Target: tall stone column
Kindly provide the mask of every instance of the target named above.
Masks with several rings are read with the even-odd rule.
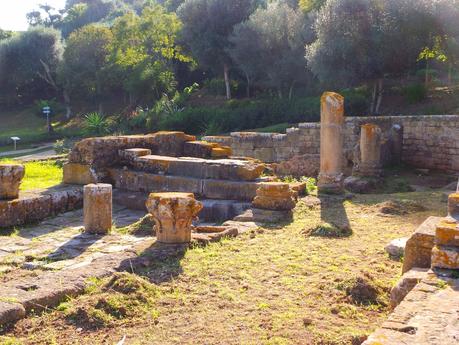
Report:
[[[84,226],[86,232],[96,234],[106,234],[110,232],[112,225],[112,185],[108,184],[91,184],[84,186]]]
[[[19,194],[19,188],[23,178],[25,174],[25,169],[23,165],[13,164],[0,164],[0,200],[7,200],[14,199],[18,198]]]
[[[361,126],[360,145],[360,165],[358,170],[358,175],[370,177],[380,176],[382,168],[381,157],[381,131],[380,127],[374,124],[366,124]]]
[[[330,193],[342,193],[344,189],[343,186],[343,163],[344,159],[343,150],[344,140],[343,142],[344,128],[344,98],[339,94],[331,92],[325,92],[321,98],[321,121],[320,171],[318,181],[318,186],[319,192]]]

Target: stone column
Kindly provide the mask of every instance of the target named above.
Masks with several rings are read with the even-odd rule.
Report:
[[[343,142],[344,124],[344,98],[339,94],[331,92],[325,92],[321,98],[321,121],[320,171],[318,181],[318,186],[319,192],[332,193],[343,193],[343,163],[344,159],[343,150],[344,140]]]
[[[112,185],[108,184],[90,184],[84,186],[84,226],[86,232],[96,234],[105,234],[109,233],[112,227]]]
[[[13,164],[0,164],[0,200],[7,200],[14,199],[18,198],[19,194],[19,188],[23,178],[25,174],[25,169],[23,165]]]
[[[360,164],[358,174],[362,176],[366,176],[370,177],[379,176],[381,173],[382,168],[381,159],[381,130],[379,126],[372,124],[366,124],[361,126],[360,145]]]
[[[448,200],[448,218],[453,219],[457,222],[459,222],[459,192],[451,194],[450,193]]]
[[[146,203],[146,207],[151,214],[156,224],[156,235],[158,242],[167,243],[189,243],[191,240],[192,222],[197,216],[203,207],[201,203],[195,199],[193,193],[151,193]]]

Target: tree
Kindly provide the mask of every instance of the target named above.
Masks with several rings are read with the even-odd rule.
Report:
[[[257,79],[262,86],[276,90],[281,99],[285,89],[289,91],[289,97],[291,99],[295,83],[308,81],[308,74],[304,58],[304,47],[307,43],[311,43],[314,37],[311,21],[305,16],[301,10],[295,9],[281,1],[273,1],[265,8],[260,8],[253,13],[247,21],[236,26],[233,34],[229,39],[233,47],[229,49],[230,55],[245,74],[249,83],[251,79]]]
[[[49,28],[37,28],[12,36],[11,38],[0,42],[0,88],[17,100],[26,96],[36,97],[34,92],[44,92],[50,88],[55,94],[59,89],[56,79],[56,74],[57,68],[62,58],[63,48],[60,34],[57,30]]]
[[[5,30],[0,29],[0,41],[6,39],[10,38],[13,34],[11,31]]]
[[[229,71],[232,64],[231,55],[227,52],[230,45],[229,39],[236,25],[248,19],[250,15],[256,8],[259,3],[257,0],[235,0],[231,1],[211,0],[187,0],[178,8],[178,13],[183,23],[182,39],[188,46],[200,65],[215,71],[222,70],[225,81],[227,99],[231,99]]]
[[[111,48],[111,60],[124,77],[124,88],[129,92],[131,105],[144,97],[153,95],[158,99],[165,93],[175,91],[175,78],[173,68],[173,61],[191,62],[190,58],[183,53],[182,49],[176,42],[177,36],[182,27],[180,22],[175,13],[167,13],[163,7],[159,5],[144,8],[141,17],[131,12],[116,20],[112,29],[114,39]]]
[[[110,67],[107,61],[110,54],[110,46],[113,40],[113,35],[109,28],[93,24],[79,29],[71,34],[68,39],[62,66],[59,71],[60,80],[63,85],[68,99],[70,95],[74,98],[90,98],[95,100],[99,106],[99,112],[102,113],[103,98],[109,90],[111,85],[110,80]]]
[[[329,0],[322,8],[318,15],[316,24],[317,40],[306,47],[306,56],[309,68],[324,83],[338,87],[346,87],[364,84],[372,84],[374,89],[371,109],[371,113],[378,113],[381,105],[383,92],[383,81],[386,75],[397,76],[407,71],[416,63],[418,55],[428,40],[432,22],[429,7],[430,1],[426,0]]]

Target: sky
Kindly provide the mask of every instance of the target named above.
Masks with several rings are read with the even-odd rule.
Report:
[[[38,8],[38,5],[41,4],[46,3],[54,7],[59,9],[63,8],[65,4],[65,0],[0,0],[0,28],[4,30],[12,30],[16,31],[23,30],[27,30],[28,26],[26,18],[26,13]]]

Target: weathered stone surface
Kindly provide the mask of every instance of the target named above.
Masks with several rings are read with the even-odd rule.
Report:
[[[369,177],[381,175],[382,164],[381,159],[381,137],[382,135],[380,127],[374,124],[366,124],[361,126],[360,145],[360,161],[354,172],[356,174]]]
[[[238,228],[234,226],[198,226],[192,234],[192,239],[199,242],[199,243],[206,244],[209,242],[217,242],[224,238],[229,237],[237,237],[239,233]]]
[[[395,309],[386,322],[365,341],[362,345],[449,345],[458,343],[459,335],[459,280],[451,280],[449,285],[442,284],[433,279],[425,279],[418,284],[413,289]]]
[[[364,177],[356,176],[348,176],[344,181],[344,188],[349,191],[353,193],[358,193],[362,194],[369,193],[375,190],[382,182],[382,181],[375,178]]]
[[[234,218],[236,216],[242,213],[247,209],[251,207],[251,203],[245,202],[241,202],[234,200],[222,200],[204,199],[199,201],[203,204],[203,208],[200,213],[199,217],[201,221],[210,222],[216,222],[223,221]]]
[[[146,205],[156,224],[156,236],[158,241],[164,243],[187,243],[191,241],[192,222],[197,216],[199,212],[202,208],[202,204],[195,199],[193,193],[151,193],[147,201]]]
[[[86,185],[86,184],[97,183],[98,179],[96,172],[88,164],[70,163],[66,163],[63,167],[63,182],[67,184]]]
[[[112,185],[108,184],[91,184],[84,186],[84,227],[86,232],[96,234],[106,234],[110,232],[112,225]]]
[[[118,154],[119,150],[134,148],[146,148],[151,150],[154,154],[161,155],[165,155],[177,157],[183,155],[183,147],[185,142],[197,140],[194,136],[187,135],[182,132],[158,132],[153,134],[145,135],[116,136],[97,138],[89,138],[76,143],[69,156],[70,163],[78,163],[90,165],[93,168],[101,168],[113,166],[119,162],[120,158]]]
[[[213,158],[227,158],[231,156],[232,155],[232,151],[231,147],[226,146],[222,146],[220,147],[215,147],[212,149],[211,156]]]
[[[448,246],[454,246],[459,247],[459,225],[458,223],[447,218],[439,222],[436,228],[435,235],[435,242],[437,245]]]
[[[148,173],[121,169],[112,168],[107,170],[109,179],[115,187],[128,191],[141,192],[162,192],[166,191],[175,192],[191,192],[202,198],[226,200],[251,201],[256,195],[256,191],[261,180],[250,182],[242,182],[225,180],[201,179],[187,177],[177,176],[157,175]]]
[[[2,325],[13,322],[17,321],[25,317],[26,313],[25,309],[20,303],[16,303],[0,302],[0,325]]]
[[[399,258],[403,256],[405,251],[406,244],[409,238],[405,237],[404,238],[400,238],[392,240],[385,248],[385,250],[390,256]]]
[[[432,249],[434,245],[436,225],[443,219],[440,217],[430,217],[420,225],[407,241],[405,250],[402,273],[404,273],[410,270],[414,267],[423,268],[431,268],[431,259]]]
[[[305,154],[301,155],[295,156],[287,160],[278,163],[274,163],[271,165],[275,174],[279,176],[286,176],[303,177],[301,176],[315,177],[319,174],[320,166],[320,155],[316,154]]]
[[[431,262],[432,268],[448,269],[459,270],[459,247],[440,246],[438,245],[432,249],[432,255]]]
[[[0,200],[7,200],[16,199],[19,195],[19,188],[23,178],[25,174],[25,169],[23,165],[15,164],[0,164]]]
[[[256,193],[257,195],[254,199],[252,203],[255,208],[270,210],[291,210],[297,205],[293,197],[294,194],[290,187],[288,183],[274,182],[265,182],[261,183]]]
[[[33,223],[54,215],[82,207],[83,195],[83,190],[79,187],[71,187],[62,185],[43,190],[29,191],[21,193],[18,199],[12,200],[0,200],[0,227],[8,227]]]
[[[290,187],[290,188],[294,193],[296,198],[297,197],[306,196],[307,192],[306,187],[307,189],[307,185],[306,182],[292,182],[294,183],[289,183]]]
[[[344,142],[344,98],[339,94],[331,92],[325,92],[321,98],[321,105],[320,154],[320,171],[318,179],[318,186],[319,192],[330,193],[339,193],[343,192],[343,182],[344,154],[343,150]]]
[[[453,193],[448,196],[448,217],[449,217],[458,221],[459,223],[459,193]]]
[[[243,213],[233,218],[234,221],[247,222],[252,222],[265,224],[276,223],[280,222],[289,221],[293,219],[293,212],[289,210],[287,211],[266,210],[262,209],[252,208],[247,210]]]
[[[254,163],[250,161],[246,161],[227,159],[209,160],[200,158],[184,157],[179,158],[173,157],[159,156],[151,155],[138,158],[133,165],[138,169],[157,174],[161,174],[177,176],[183,176],[206,179],[242,180],[247,181],[251,181],[256,179],[261,175],[265,168],[263,164]]]
[[[391,289],[390,298],[390,303],[392,308],[395,308],[418,283],[422,280],[427,277],[427,272],[428,274],[429,269],[425,268],[414,268],[402,275],[397,284]]]
[[[150,149],[142,148],[133,148],[129,149],[125,149],[119,150],[118,154],[121,159],[122,162],[131,162],[135,160],[136,158],[144,156],[151,155],[152,153]]]
[[[218,145],[214,143],[209,143],[205,141],[189,141],[191,142],[186,142],[184,145],[184,156],[187,157],[210,158],[212,157],[212,149]]]

